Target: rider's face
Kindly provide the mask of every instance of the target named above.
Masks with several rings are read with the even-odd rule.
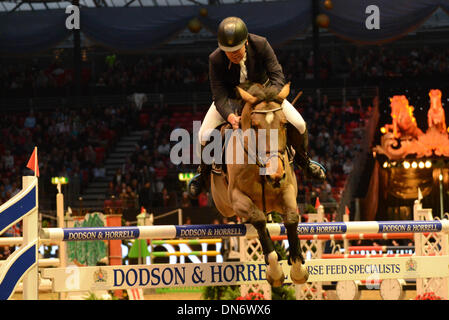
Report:
[[[245,54],[246,50],[246,46],[242,46],[240,49],[232,52],[225,52],[226,55],[231,62],[238,65],[243,58]]]

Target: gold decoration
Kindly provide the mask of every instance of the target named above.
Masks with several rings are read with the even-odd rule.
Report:
[[[208,14],[208,10],[205,8],[201,8],[200,10],[200,14],[202,17],[206,17]]]
[[[319,14],[318,16],[317,14],[316,21],[317,25],[322,28],[328,28],[330,21],[329,17],[325,14]]]
[[[199,19],[196,17],[189,21],[188,25],[188,29],[193,33],[197,33],[202,29],[202,25]]]
[[[324,5],[324,6],[327,10],[331,10],[333,8],[333,4],[331,0],[325,0]]]

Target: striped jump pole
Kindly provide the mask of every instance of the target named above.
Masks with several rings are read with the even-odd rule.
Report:
[[[414,233],[396,233],[398,234],[390,233],[360,233],[358,234],[331,234],[309,235],[298,235],[299,240],[325,240],[323,241],[330,240],[361,240],[366,239],[373,240],[380,239],[378,240],[399,239],[409,239],[414,240]],[[279,236],[271,236],[272,240],[277,241],[287,240],[287,236],[283,235]],[[422,233],[426,236],[429,233]]]
[[[152,257],[163,257],[178,256],[176,257],[183,256],[206,256],[210,257],[220,255],[221,253],[217,251],[201,251],[181,252],[171,252],[159,251],[155,251],[150,253]]]
[[[413,250],[416,248],[413,246],[398,246],[390,245],[388,246],[349,246],[347,249],[348,252],[355,251],[392,251],[409,250]]]
[[[143,239],[176,239],[209,238],[242,237],[253,238],[257,237],[257,231],[251,224],[231,224],[229,225],[185,225],[181,226],[173,225],[149,226],[112,227],[92,228],[44,228],[41,232],[41,238],[59,241],[108,240]],[[442,220],[402,221],[387,221],[347,222],[315,223],[300,223],[298,226],[298,234],[303,235],[332,234],[387,233],[410,233],[449,232],[449,220]],[[285,235],[286,230],[283,224],[279,224],[272,223],[266,225],[270,234],[274,236]]]
[[[152,240],[151,243],[153,245],[161,245],[165,244],[174,245],[184,244],[189,245],[212,244],[221,243],[223,239],[190,239],[186,240]]]

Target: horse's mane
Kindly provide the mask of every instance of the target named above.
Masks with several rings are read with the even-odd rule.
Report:
[[[266,87],[258,83],[255,83],[248,81],[245,82],[240,84],[239,87],[243,89],[249,93],[253,96],[257,98],[258,102],[265,101],[265,102],[269,102],[273,101],[278,103],[282,103],[282,101],[278,96],[280,90],[274,86],[270,86]],[[239,95],[238,96],[240,99]]]

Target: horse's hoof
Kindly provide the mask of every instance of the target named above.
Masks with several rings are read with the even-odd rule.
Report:
[[[266,255],[265,259],[267,264],[266,277],[267,281],[269,282],[272,287],[280,287],[283,283],[285,279],[285,276],[281,266],[280,265],[278,261],[278,254],[274,251],[273,250],[270,254]]]
[[[269,274],[267,269],[267,273],[266,278],[269,284],[273,287],[280,287],[284,283],[285,277],[284,273],[282,271],[281,277],[278,279],[273,279]]]
[[[307,269],[301,262],[298,262],[293,264],[291,268],[290,275],[291,279],[294,284],[302,284],[306,283],[309,277],[309,273]]]

